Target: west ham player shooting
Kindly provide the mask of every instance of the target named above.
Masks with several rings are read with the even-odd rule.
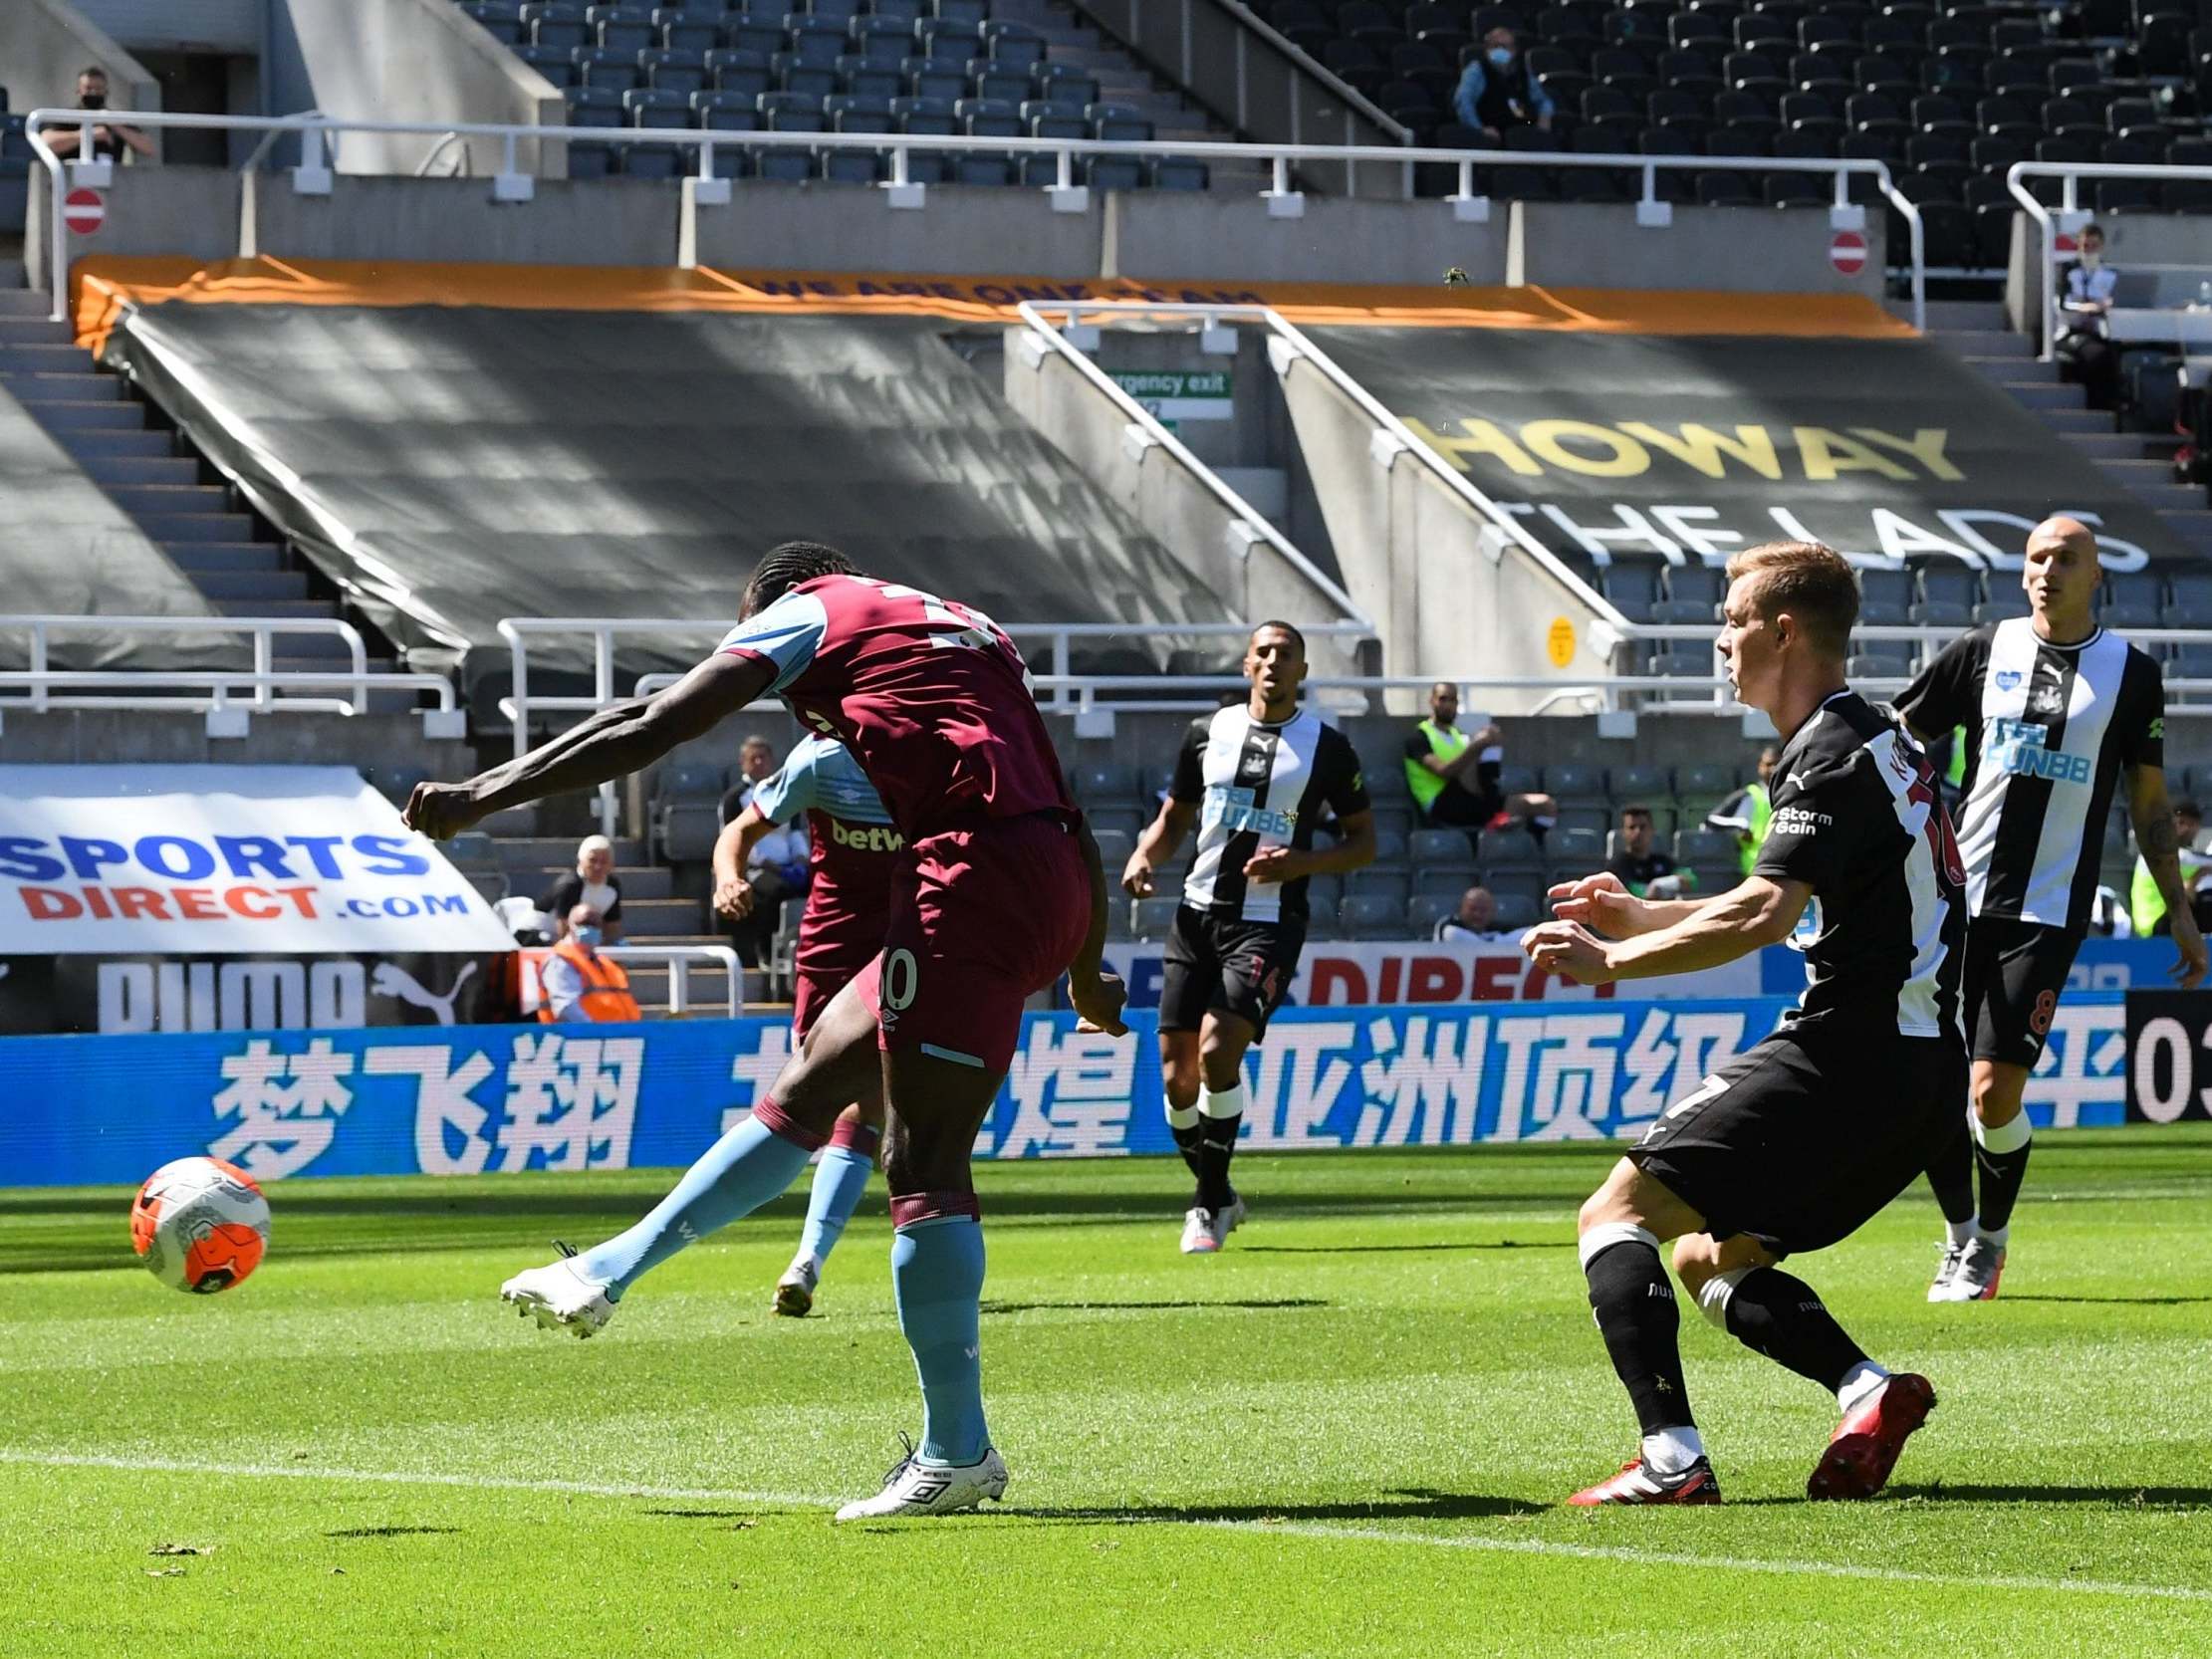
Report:
[[[2049,1033],[2093,901],[2103,835],[2117,777],[2126,772],[2128,807],[2145,863],[2173,917],[2177,982],[2193,989],[2206,973],[2206,950],[2179,866],[2177,837],[2163,778],[2163,675],[2153,658],[2095,624],[2092,605],[2101,571],[2092,533],[2074,518],[2057,517],[2038,526],[2028,540],[2022,575],[2032,614],[1975,628],[1941,653],[1898,700],[1897,711],[1922,739],[1964,726],[1968,767],[1959,832],[1971,914],[1964,991],[1973,1055],[1968,1106],[1927,1172],[1948,1227],[1930,1302],[1983,1301],[1996,1297],[2033,1137],[2022,1094]]]
[[[1308,667],[1302,633],[1288,623],[1270,621],[1254,629],[1241,667],[1252,688],[1246,702],[1194,722],[1179,753],[1167,800],[1140,838],[1122,874],[1123,889],[1140,898],[1154,891],[1154,872],[1197,822],[1199,842],[1166,947],[1158,1031],[1166,1114],[1176,1142],[1197,1183],[1180,1242],[1185,1254],[1214,1254],[1247,1213],[1228,1177],[1245,1104],[1243,1062],[1297,970],[1307,928],[1309,878],[1316,873],[1353,870],[1372,861],[1376,849],[1372,816],[1355,752],[1344,735],[1298,704]],[[1335,847],[1317,852],[1313,838],[1324,804],[1336,814],[1344,835]]]
[[[661,694],[613,706],[531,753],[459,785],[420,785],[406,810],[409,827],[443,839],[498,810],[636,772],[764,695],[779,694],[809,726],[839,739],[862,765],[907,843],[892,881],[888,927],[879,956],[834,997],[774,1085],[638,1225],[583,1254],[515,1277],[501,1294],[545,1325],[597,1331],[640,1274],[781,1193],[825,1142],[840,1113],[880,1079],[887,1110],[883,1160],[894,1226],[892,1273],[901,1330],[914,1353],[924,1404],[922,1444],[890,1471],[879,1494],[840,1509],[839,1519],[947,1513],[1003,1496],[1008,1473],[987,1432],[981,1400],[978,1323],[985,1258],[969,1156],[1014,1053],[1024,1001],[1068,972],[1070,1003],[1091,1027],[1120,1034],[1121,985],[1101,967],[1108,893],[1094,840],[1074,806],[1017,651],[990,619],[951,600],[857,575],[841,552],[795,542],[770,551],[749,581],[742,620],[714,654]]]
[[[781,769],[755,787],[745,808],[724,829],[713,850],[714,904],[718,913],[738,921],[751,914],[756,897],[744,874],[751,849],[768,832],[805,813],[809,823],[811,878],[796,946],[795,1048],[800,1047],[830,1001],[877,955],[884,937],[892,876],[904,842],[872,785],[848,751],[829,737],[809,737],[796,746]],[[841,1112],[816,1169],[800,1249],[776,1287],[772,1305],[779,1314],[802,1317],[810,1311],[823,1269],[862,1195],[877,1151],[883,1119],[880,1089],[875,1087]]]
[[[1740,701],[1769,714],[1784,737],[1769,832],[1748,877],[1707,901],[1637,899],[1606,873],[1553,888],[1559,919],[1529,930],[1523,946],[1539,966],[1587,985],[1705,969],[1789,938],[1806,954],[1808,987],[1784,1025],[1667,1108],[1580,1212],[1580,1255],[1598,1324],[1640,1423],[1639,1453],[1615,1475],[1571,1497],[1572,1505],[1717,1503],[1721,1494],[1687,1398],[1679,1351],[1677,1305],[1657,1247],[1675,1239],[1674,1271],[1709,1319],[1758,1352],[1835,1392],[1843,1417],[1807,1483],[1810,1498],[1857,1498],[1877,1492],[1935,1401],[1925,1377],[1886,1373],[1845,1333],[1811,1287],[1776,1265],[1788,1254],[1823,1249],[1851,1234],[1913,1180],[1949,1126],[1966,1068],[1958,1006],[1966,920],[1957,851],[1926,755],[1844,682],[1843,660],[1857,609],[1856,583],[1842,556],[1815,544],[1778,542],[1732,558],[1719,648]]]

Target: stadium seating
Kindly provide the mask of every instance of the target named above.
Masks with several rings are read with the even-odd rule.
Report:
[[[572,125],[1088,139],[1152,140],[1156,124],[1144,111],[1103,99],[1101,83],[1079,65],[1053,61],[1050,42],[1023,23],[992,20],[986,0],[827,0],[663,6],[574,4],[567,0],[458,0],[462,12],[565,92]],[[871,183],[888,175],[887,160],[876,151],[756,147],[717,163],[722,176]],[[911,156],[906,176],[916,182],[1043,186],[1058,182],[1058,158],[979,150]],[[1206,189],[1213,173],[1203,161],[1170,158],[1102,157],[1077,163],[1075,177],[1099,189]],[[572,176],[671,177],[688,170],[676,150],[589,143],[572,148]],[[626,101],[617,107],[597,96],[611,93]],[[629,95],[664,95],[629,104]]]
[[[2004,170],[2021,158],[2158,162],[2203,137],[2198,112],[2212,89],[2212,28],[2198,27],[2194,10],[2141,0],[2131,7],[1927,5],[1908,0],[1692,0],[1686,5],[1609,5],[1600,0],[1452,7],[1353,0],[1254,0],[1254,11],[1431,145],[1491,150],[1498,145],[1454,118],[1452,95],[1485,30],[1502,25],[1517,31],[1529,69],[1559,110],[1553,131],[1536,144],[1509,130],[1505,146],[1688,155],[1853,157],[1883,160],[1924,214],[1932,267],[1990,269],[2004,264],[2013,205],[2003,189]],[[1686,172],[1659,176],[1660,194],[1678,200],[1824,203],[1830,186],[1805,176]],[[1623,183],[1600,174],[1502,164],[1480,170],[1492,195],[1616,200]],[[2097,212],[2206,211],[2212,188],[2108,179],[2093,187]],[[1422,189],[1439,194],[1456,187],[1456,168],[1423,167]]]

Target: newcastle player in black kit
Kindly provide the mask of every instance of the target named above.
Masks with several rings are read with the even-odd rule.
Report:
[[[1851,1234],[1912,1182],[1953,1121],[1966,1070],[1959,1007],[1965,940],[1963,871],[1931,764],[1906,733],[1844,684],[1843,662],[1857,609],[1856,583],[1842,556],[1812,543],[1774,543],[1734,556],[1718,645],[1740,702],[1768,713],[1786,740],[1772,790],[1772,825],[1748,877],[1731,891],[1705,901],[1637,899],[1606,873],[1553,888],[1557,919],[1529,930],[1523,947],[1541,968],[1592,984],[1704,969],[1788,939],[1805,953],[1808,987],[1781,1027],[1667,1107],[1580,1212],[1580,1255],[1599,1330],[1640,1421],[1639,1453],[1616,1474],[1571,1497],[1572,1505],[1718,1503],[1721,1494],[1687,1398],[1678,1344],[1678,1310],[1658,1247],[1671,1238],[1675,1274],[1713,1324],[1834,1394],[1842,1417],[1807,1482],[1812,1499],[1869,1497],[1885,1484],[1905,1441],[1936,1403],[1927,1379],[1878,1366],[1837,1322],[1812,1287],[1777,1265],[1789,1254],[1825,1249]]]
[[[1304,637],[1288,623],[1270,621],[1253,630],[1242,667],[1251,688],[1247,699],[1194,722],[1186,735],[1162,810],[1141,835],[1122,876],[1124,889],[1140,898],[1153,892],[1155,872],[1196,823],[1198,846],[1166,946],[1158,1029],[1165,1106],[1172,1133],[1198,1184],[1180,1242],[1185,1254],[1215,1254],[1246,1213],[1228,1177],[1245,1103],[1243,1061],[1296,972],[1306,933],[1310,876],[1353,870],[1373,861],[1376,835],[1357,757],[1347,737],[1298,703],[1307,668]],[[1323,807],[1334,813],[1341,839],[1325,851],[1314,847]]]
[[[2120,773],[2144,862],[2167,902],[2179,955],[2172,977],[2194,989],[2206,973],[2206,952],[2179,869],[2177,837],[2163,780],[2163,676],[2152,657],[2095,624],[2093,602],[2101,573],[2095,542],[2087,525],[2063,516],[2038,525],[2027,544],[2022,577],[2032,614],[1976,628],[1943,651],[1898,699],[1897,712],[1924,739],[1963,727],[1968,760],[1959,830],[1971,913],[1964,992],[1972,1060],[1969,1104],[1928,1171],[1948,1232],[1929,1302],[1987,1301],[1996,1298],[2033,1135],[2022,1094],[2053,1023],[2097,885],[2104,830]]]

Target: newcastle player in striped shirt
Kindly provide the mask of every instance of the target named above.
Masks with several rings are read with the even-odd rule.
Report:
[[[1966,1070],[1958,1002],[1965,942],[1964,873],[1931,764],[1906,734],[1844,684],[1843,661],[1858,602],[1854,578],[1840,554],[1811,543],[1775,543],[1733,557],[1719,648],[1740,701],[1768,713],[1784,736],[1768,835],[1747,878],[1707,901],[1638,899],[1606,872],[1553,888],[1558,919],[1530,930],[1523,945],[1538,966],[1590,985],[1708,968],[1787,939],[1805,953],[1808,986],[1778,1030],[1667,1107],[1580,1212],[1580,1254],[1597,1322],[1642,1429],[1638,1453],[1616,1474],[1571,1497],[1574,1505],[1717,1503],[1721,1495],[1686,1396],[1674,1296],[1658,1247],[1672,1238],[1674,1271],[1706,1316],[1749,1347],[1834,1392],[1843,1415],[1806,1485],[1811,1498],[1867,1498],[1884,1486],[1903,1446],[1936,1402],[1925,1377],[1885,1372],[1843,1329],[1810,1286],[1777,1266],[1787,1254],[1821,1250],[1850,1235],[1913,1181],[1948,1129]]]
[[[2095,624],[2092,603],[2101,573],[2093,535],[2082,522],[2060,516],[2038,526],[2028,540],[2022,576],[2032,614],[1976,628],[1941,653],[1899,699],[1898,712],[1915,732],[1929,737],[1964,726],[1968,768],[1960,828],[1972,919],[1964,986],[1973,1057],[1969,1107],[1927,1172],[1949,1230],[1930,1302],[1982,1301],[1996,1296],[2033,1136],[2022,1093],[2045,1044],[2097,888],[2103,833],[2118,776],[2126,774],[2127,802],[2145,863],[2174,916],[2178,982],[2192,989],[2206,973],[2206,947],[2191,913],[2163,779],[2163,679],[2153,658]]]
[[[1307,669],[1304,635],[1288,623],[1269,621],[1253,630],[1242,667],[1251,689],[1247,700],[1194,722],[1186,735],[1162,810],[1140,837],[1123,873],[1123,889],[1140,898],[1153,892],[1155,870],[1197,824],[1198,847],[1166,945],[1158,1029],[1165,1106],[1173,1136],[1198,1184],[1180,1242],[1185,1254],[1213,1254],[1246,1214],[1228,1176],[1245,1104],[1243,1062],[1297,970],[1307,928],[1309,877],[1364,867],[1376,853],[1372,815],[1356,755],[1347,737],[1298,704]],[[1342,833],[1336,846],[1317,852],[1313,843],[1324,805],[1334,813]]]

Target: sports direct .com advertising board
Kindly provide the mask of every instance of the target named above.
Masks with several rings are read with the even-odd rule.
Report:
[[[483,899],[433,844],[405,828],[392,807],[347,767],[0,766],[0,1033],[223,1031],[464,1023],[498,1015],[514,941]]]

